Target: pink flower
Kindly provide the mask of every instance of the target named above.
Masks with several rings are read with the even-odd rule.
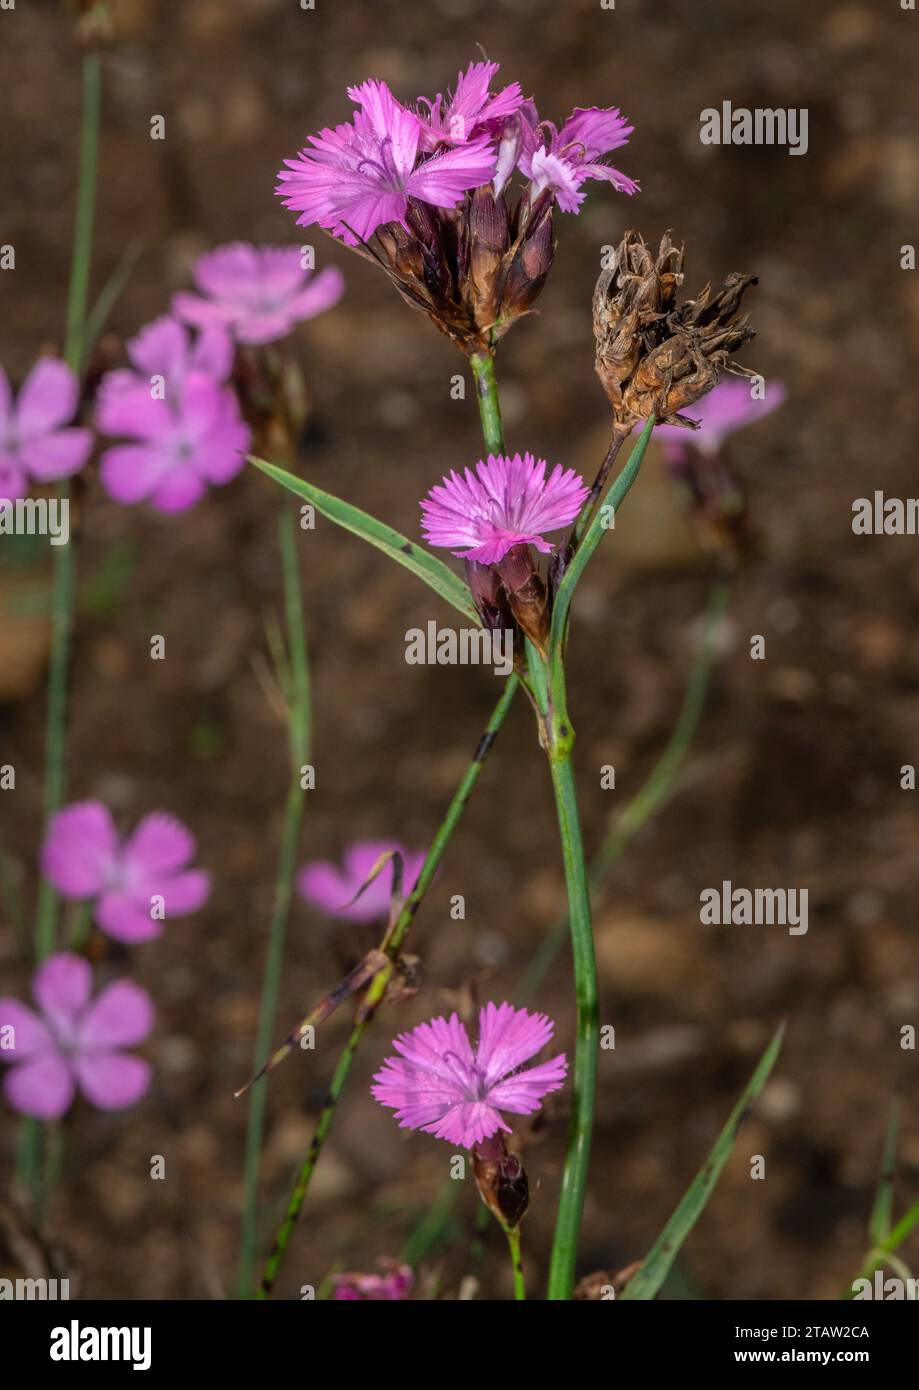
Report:
[[[454,471],[422,501],[424,535],[431,545],[448,548],[465,547],[452,552],[459,556],[485,564],[497,563],[517,544],[532,544],[545,554],[554,547],[543,539],[542,533],[562,528],[575,519],[589,491],[582,478],[571,469],[556,465],[547,479],[545,462],[528,453],[511,457],[491,456],[477,463],[475,474],[467,467],[462,477]]]
[[[470,62],[467,71],[458,73],[455,92],[446,98],[439,92],[433,100],[420,96],[417,103],[424,108],[422,141],[425,148],[434,149],[440,143],[451,145],[463,144],[484,131],[493,134],[496,124],[513,115],[524,101],[519,84],[515,82],[505,87],[496,95],[489,93],[490,83],[501,67],[498,63]]]
[[[600,162],[602,156],[626,144],[633,129],[616,107],[605,108],[577,108],[559,131],[549,121],[536,124],[529,120],[522,120],[522,147],[518,166],[531,181],[530,195],[533,200],[546,189],[550,189],[562,211],[578,213],[586,195],[579,190],[587,179],[605,180],[619,191],[632,195],[640,189],[636,182],[612,167]]]
[[[93,916],[99,927],[112,938],[132,944],[161,935],[163,919],[196,912],[210,896],[210,877],[205,871],[186,868],[197,851],[194,836],[178,819],[159,811],[146,815],[122,844],[108,808],[96,800],[68,805],[51,818],[41,854],[41,870],[64,898],[95,901]]]
[[[3,1082],[6,1098],[17,1111],[48,1121],[67,1112],[77,1088],[97,1108],[116,1111],[134,1104],[148,1091],[152,1071],[148,1062],[120,1051],[145,1039],[153,1028],[154,1009],[148,992],[127,980],[108,985],[91,1003],[92,971],[86,959],[67,952],[50,956],[35,974],[32,987],[38,1013],[14,998],[0,998],[0,1061],[12,1065]]]
[[[407,894],[414,888],[426,856],[424,852],[410,852],[395,841],[358,841],[345,850],[343,869],[329,861],[315,861],[306,865],[298,875],[297,886],[302,897],[331,916],[357,922],[371,922],[387,917],[389,912],[392,877],[391,865],[387,864],[356,901],[351,903],[381,855],[391,850],[399,850],[403,859],[403,889]]]
[[[783,404],[787,393],[784,385],[777,381],[769,384],[765,398],[759,399],[752,397],[750,383],[737,377],[727,377],[693,406],[693,417],[701,422],[698,432],[677,426],[661,425],[656,432],[660,436],[670,462],[679,464],[688,446],[707,456],[714,456],[719,452],[723,443],[732,433],[767,415]]]
[[[490,181],[495,167],[495,152],[487,134],[440,153],[423,157],[421,150],[424,128],[420,119],[398,103],[385,83],[372,80],[348,89],[349,97],[360,106],[351,123],[323,129],[294,160],[286,160],[276,190],[287,208],[299,211],[298,225],[318,224],[352,246],[369,239],[380,225],[393,221],[405,226],[409,198],[444,208],[454,208],[467,190]]]
[[[193,339],[186,327],[166,315],[150,323],[127,346],[134,370],[121,369],[107,374],[100,383],[96,416],[97,428],[113,437],[124,436],[136,442],[108,448],[101,458],[101,480],[108,494],[120,503],[131,504],[146,500],[165,513],[183,511],[199,500],[208,486],[225,484],[242,469],[251,433],[241,418],[235,393],[223,385],[232,368],[233,344],[223,327],[211,324]]]
[[[287,335],[300,322],[313,318],[338,302],[344,293],[344,277],[336,267],[328,267],[317,274],[302,267],[299,247],[255,246],[240,242],[219,247],[197,259],[192,275],[201,295],[179,292],[173,298],[173,310],[181,319],[200,328],[222,326],[229,330],[239,343],[257,345],[271,343]]]
[[[346,1273],[334,1276],[332,1298],[336,1301],[396,1301],[405,1299],[413,1287],[414,1275],[410,1266],[392,1260],[380,1259],[377,1263],[384,1272],[380,1274],[358,1273]]]
[[[466,1029],[455,1012],[449,1020],[439,1017],[396,1038],[393,1045],[400,1056],[387,1058],[374,1078],[372,1093],[381,1104],[393,1108],[403,1128],[419,1129],[469,1149],[501,1130],[510,1132],[499,1111],[528,1115],[539,1109],[544,1095],[561,1087],[568,1067],[563,1053],[526,1071],[519,1069],[550,1041],[555,1027],[545,1015],[515,1009],[510,1003],[488,1004],[479,1012],[479,1041],[473,1050]]]
[[[0,366],[0,500],[15,500],[26,495],[30,482],[43,484],[73,475],[83,467],[92,448],[93,436],[91,430],[67,427],[76,413],[79,394],[78,379],[71,369],[59,359],[41,357],[35,364],[23,383],[14,403],[8,378]]]

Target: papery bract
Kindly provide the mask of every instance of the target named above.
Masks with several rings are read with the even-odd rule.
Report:
[[[453,549],[455,555],[485,564],[498,563],[515,545],[531,544],[544,553],[552,552],[552,545],[543,538],[543,533],[566,527],[576,517],[589,491],[580,475],[557,464],[547,478],[546,463],[527,453],[510,457],[492,455],[476,464],[475,472],[466,467],[462,476],[453,471],[421,501],[424,535],[431,545]]]
[[[120,941],[135,943],[155,937],[163,932],[163,920],[196,912],[210,896],[210,877],[205,871],[187,868],[197,851],[194,836],[179,820],[161,811],[146,815],[131,834],[122,842],[107,806],[95,800],[68,805],[51,818],[41,854],[41,870],[61,895],[69,899],[92,900],[94,921],[106,934]]]
[[[92,970],[87,960],[65,951],[47,958],[33,978],[33,993],[38,1013],[14,998],[0,998],[0,1036],[12,1038],[12,1046],[0,1047],[0,1060],[11,1067],[4,1080],[4,1092],[11,1105],[20,1112],[44,1120],[56,1119],[69,1108],[77,1088],[99,1110],[120,1110],[136,1103],[148,1090],[151,1074],[150,1063],[121,1051],[146,1039],[153,1027],[154,1009],[148,993],[132,982],[122,980],[107,986],[92,1000]]]
[[[92,449],[93,437],[91,430],[69,426],[76,412],[79,396],[79,381],[74,373],[63,361],[43,356],[34,364],[14,400],[8,378],[0,366],[0,500],[15,500],[26,495],[30,483],[46,484],[73,475],[83,467]]]
[[[393,1045],[400,1056],[387,1058],[374,1078],[372,1093],[380,1103],[394,1109],[402,1128],[420,1129],[452,1143],[470,1148],[500,1131],[511,1132],[500,1111],[528,1115],[539,1109],[545,1095],[562,1087],[568,1066],[563,1053],[530,1069],[520,1069],[550,1041],[555,1027],[546,1016],[509,1005],[489,1003],[479,1011],[479,1037],[475,1048],[456,1012],[448,1019],[439,1017],[395,1038]]]

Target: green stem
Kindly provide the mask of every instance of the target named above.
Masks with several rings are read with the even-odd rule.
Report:
[[[568,1300],[573,1287],[577,1245],[586,1188],[593,1123],[599,1029],[599,1002],[588,881],[584,856],[571,754],[574,740],[564,701],[564,685],[555,684],[554,704],[548,727],[550,739],[547,751],[559,825],[566,881],[575,983],[576,1009],[576,1033],[572,1108],[567,1152],[556,1221],[547,1295],[550,1300]]]
[[[291,772],[285,807],[261,997],[255,1056],[257,1066],[269,1051],[274,1037],[286,931],[295,877],[297,854],[304,809],[304,794],[301,784],[301,767],[308,760],[311,722],[308,660],[296,542],[296,524],[293,512],[284,504],[279,517],[279,534],[284,588],[286,628],[289,651],[288,727],[291,757]],[[252,1297],[258,1230],[258,1189],[260,1160],[264,1134],[267,1088],[259,1084],[250,1089],[244,1167],[244,1186],[238,1283],[240,1298]]]
[[[505,445],[495,371],[493,353],[477,352],[469,356],[475,382],[483,435],[489,453],[497,455],[503,453]]]
[[[83,90],[78,181],[67,313],[65,359],[77,374],[81,368],[92,244],[101,107],[101,71],[99,55],[88,51],[83,57]],[[74,541],[54,549],[51,607],[51,646],[49,664],[43,808],[44,824],[61,807],[65,796],[66,700],[70,637],[73,614],[75,579],[75,552]],[[35,956],[39,964],[55,950],[57,915],[57,896],[46,878],[39,881],[35,931]],[[39,1203],[41,1181],[41,1129],[36,1121],[26,1119],[18,1150],[18,1175]],[[57,484],[57,499],[69,505],[71,488],[69,480]]]
[[[261,1299],[270,1295],[303,1204],[356,1052],[392,977],[394,962],[437,870],[513,699],[518,683],[514,675],[506,681],[504,689],[431,845],[415,887],[407,899],[386,945],[390,964],[373,978],[358,1008],[355,1020],[330,1084],[328,1095],[307,1154],[298,1172],[285,1215],[276,1235],[274,1245],[265,1265],[258,1295]],[[262,1080],[253,1090],[265,1087]]]
[[[507,1240],[512,1262],[514,1285],[514,1296],[516,1301],[526,1301],[526,1293],[522,1262],[520,1235],[519,1226],[515,1227],[504,1226],[504,1230]]]

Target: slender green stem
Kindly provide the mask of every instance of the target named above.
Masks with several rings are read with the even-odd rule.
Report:
[[[680,772],[699,725],[711,674],[714,634],[730,598],[730,583],[724,580],[716,580],[710,591],[703,635],[693,661],[680,711],[668,741],[645,781],[623,808],[614,825],[587,865],[588,880],[592,889],[606,876],[624,852],[633,837],[682,787]],[[549,930],[521,976],[514,996],[525,1002],[535,994],[569,935],[567,912]]]
[[[65,358],[71,369],[78,373],[81,367],[92,248],[101,105],[101,72],[99,55],[88,51],[83,58],[83,93],[79,172],[68,299]],[[55,548],[51,606],[51,647],[48,688],[44,798],[43,810],[45,822],[61,807],[65,795],[66,709],[67,678],[75,582],[75,549],[72,543]],[[38,962],[44,959],[55,949],[57,898],[49,883],[43,878],[39,886],[35,947]],[[70,502],[70,484],[66,481],[57,485],[58,500]]]
[[[478,352],[470,355],[470,363],[475,381],[483,435],[489,453],[497,455],[503,452],[505,445],[495,371],[493,353]]]
[[[101,109],[101,68],[98,53],[86,52],[83,59],[80,157],[67,313],[65,360],[76,373],[81,367],[91,258]],[[75,544],[54,547],[51,611],[51,647],[49,664],[43,809],[45,823],[62,806],[65,794],[66,712],[67,678],[75,583]],[[50,884],[43,877],[39,883],[35,931],[35,957],[40,963],[54,951],[57,922],[57,898]],[[41,1183],[40,1168],[41,1131],[37,1121],[25,1119],[18,1152],[18,1173],[38,1204]],[[68,480],[57,484],[58,501],[69,504],[71,488]]]
[[[289,654],[288,722],[291,759],[290,781],[286,799],[261,997],[255,1056],[257,1066],[270,1049],[275,1030],[286,930],[292,896],[304,804],[301,769],[309,755],[311,719],[308,658],[296,545],[296,523],[292,510],[285,503],[279,515],[279,535],[284,588],[285,614]],[[259,1084],[250,1089],[244,1168],[244,1184],[238,1286],[240,1297],[252,1297],[258,1232],[258,1182],[268,1088]]]
[[[395,961],[436,872],[514,697],[518,682],[516,676],[510,676],[430,847],[415,887],[407,898],[386,944],[389,965],[373,978],[358,1008],[354,1023],[330,1083],[328,1095],[307,1154],[298,1172],[284,1218],[277,1232],[272,1250],[266,1262],[257,1297],[266,1298],[270,1295],[303,1204],[356,1052],[392,977]],[[264,1089],[262,1080],[252,1090]]]
[[[513,1271],[514,1289],[514,1296],[516,1301],[526,1301],[526,1293],[522,1262],[520,1235],[520,1226],[513,1227],[505,1226],[504,1229],[511,1257]]]
[[[579,1230],[585,1196],[593,1123],[599,1029],[598,991],[589,894],[571,755],[573,736],[564,703],[554,708],[550,726],[551,740],[547,750],[558,819],[566,882],[576,995],[576,1033],[572,1107],[567,1152],[556,1221],[547,1295],[550,1300],[568,1300],[573,1287]],[[564,696],[564,686],[556,688],[555,697]]]

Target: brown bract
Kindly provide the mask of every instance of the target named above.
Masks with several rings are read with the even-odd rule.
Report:
[[[676,295],[683,282],[683,250],[674,246],[667,232],[654,258],[638,232],[628,231],[615,252],[612,267],[601,272],[593,297],[593,318],[596,343],[596,369],[611,404],[617,424],[627,429],[655,414],[657,422],[696,428],[696,423],[678,414],[713,387],[725,369],[747,374],[731,360],[732,354],[755,335],[746,316],[739,313],[742,296],[749,285],[757,283],[757,277],[733,272],[716,293],[707,285],[696,298],[677,306]]]
[[[545,192],[531,204],[525,196],[512,208],[502,194],[496,198],[488,185],[469,192],[458,209],[446,210],[410,200],[407,218],[409,230],[397,223],[387,223],[376,230],[376,247],[364,242],[354,249],[383,266],[402,298],[412,307],[422,312],[466,354],[490,350],[517,318],[529,312],[545,283],[555,251],[551,193]]]

